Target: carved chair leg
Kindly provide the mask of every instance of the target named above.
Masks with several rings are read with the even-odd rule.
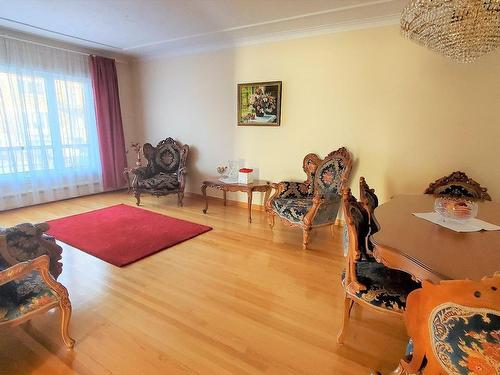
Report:
[[[178,205],[179,207],[183,207],[183,201],[184,193],[182,192],[178,192]]]
[[[268,220],[268,224],[269,224],[271,231],[274,227],[275,221],[275,218],[273,214],[272,213],[268,213],[267,216]]]
[[[68,349],[72,349],[76,341],[69,336],[69,324],[72,312],[71,304],[69,298],[63,297],[60,302],[61,318],[61,333],[62,339],[64,343]]]
[[[306,250],[309,240],[311,228],[306,226],[303,230],[303,250]]]
[[[133,193],[135,194],[134,195],[136,199],[136,205],[139,206],[140,206],[141,199],[140,201],[140,199],[141,193],[137,191]]]
[[[354,302],[351,298],[349,298],[346,293],[344,303],[344,307],[342,325],[339,332],[337,339],[338,344],[343,344],[344,341],[345,331],[346,326],[350,317],[350,315]]]

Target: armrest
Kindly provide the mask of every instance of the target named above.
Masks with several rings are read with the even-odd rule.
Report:
[[[179,183],[179,189],[180,191],[184,191],[185,181],[185,177],[187,173],[186,167],[180,167],[178,171],[177,176]]]
[[[131,173],[139,177],[146,177],[147,173],[147,167],[136,167],[132,169],[131,168],[130,173]]]
[[[20,278],[21,277],[27,275],[33,271],[38,271],[41,275],[45,282],[45,277],[49,277],[49,266],[50,260],[47,255],[43,255],[31,260],[19,263],[4,270],[0,272],[0,285],[2,285]]]

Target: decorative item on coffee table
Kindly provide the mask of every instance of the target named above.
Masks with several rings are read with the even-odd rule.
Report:
[[[255,180],[251,183],[228,182],[224,182],[217,178],[212,179],[206,180],[202,183],[201,188],[202,194],[205,201],[205,207],[202,212],[206,214],[208,209],[208,200],[206,190],[208,187],[217,189],[223,191],[224,207],[227,203],[226,196],[227,191],[234,192],[246,192],[248,197],[248,220],[250,224],[252,221],[251,214],[252,198],[253,192],[265,192],[264,206],[265,205],[269,197],[271,190],[270,182],[261,180]]]

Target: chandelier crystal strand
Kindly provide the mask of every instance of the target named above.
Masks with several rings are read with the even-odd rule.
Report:
[[[494,50],[500,45],[500,0],[411,0],[403,11],[401,19],[401,30],[402,34],[415,42],[458,62],[465,63],[473,62],[477,58]]]

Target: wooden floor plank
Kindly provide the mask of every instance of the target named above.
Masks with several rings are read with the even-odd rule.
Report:
[[[270,231],[263,211],[253,211],[253,224],[248,224],[246,208],[230,205],[225,207],[212,200],[206,216],[201,211],[203,203],[198,197],[186,197],[184,208],[177,207],[175,198],[143,197],[143,208],[178,218],[212,226],[214,230],[125,267],[118,268],[62,243],[64,270],[59,280],[68,287],[74,310],[70,333],[78,341],[73,352],[66,351],[59,337],[57,311],[37,317],[29,324],[14,328],[0,327],[0,374],[81,374],[85,375],[190,374],[367,374],[373,368],[392,369],[404,351],[406,336],[403,323],[398,318],[356,307],[353,312],[344,346],[336,345],[336,336],[340,325],[343,300],[340,274],[344,266],[341,227],[336,228],[333,239],[329,229],[313,231],[310,250],[301,250],[302,231],[278,223]],[[0,213],[0,226],[8,226],[23,222],[40,222],[122,203],[134,205],[134,198],[122,191],[67,200]]]

